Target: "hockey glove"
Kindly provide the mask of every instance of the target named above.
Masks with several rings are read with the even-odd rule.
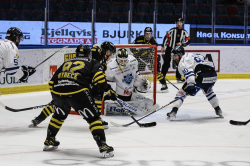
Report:
[[[104,92],[103,97],[103,101],[107,100],[111,100],[116,101],[118,96],[118,95],[114,90],[110,89],[108,91]]]
[[[24,74],[19,80],[22,82],[23,82],[27,81],[29,76],[30,76],[36,72],[35,68],[28,66],[21,66],[22,70]]]
[[[193,83],[189,83],[186,88],[185,90],[188,95],[195,96],[196,94],[196,89],[194,84]]]

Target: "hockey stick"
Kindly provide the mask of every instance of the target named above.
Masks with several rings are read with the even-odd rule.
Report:
[[[65,48],[68,48],[68,46],[66,46],[58,50],[50,56],[43,61],[34,68],[36,68],[46,61],[58,52]]]
[[[230,120],[229,123],[233,125],[246,125],[250,122],[250,118],[249,120],[245,122],[239,121]]]
[[[171,104],[185,96],[186,95],[183,95],[179,97],[167,104],[157,109],[152,112],[149,113],[145,115],[139,119],[137,119],[137,120],[130,123],[122,125],[120,124],[115,123],[111,121],[110,123],[116,127],[126,127],[136,122],[137,121],[139,124],[138,120],[139,121],[152,114],[158,111]],[[153,122],[151,123],[155,123],[157,122]]]
[[[159,72],[157,70],[157,74],[161,75],[164,79],[168,82],[178,90],[180,89],[177,87],[167,79]],[[139,61],[140,60],[146,65],[149,67],[150,67],[150,63],[146,63],[144,60],[139,57]]]
[[[4,109],[14,112],[19,112],[29,110],[35,109],[42,108],[46,106],[48,106],[48,104],[44,105],[30,107],[26,108],[18,109],[11,108],[7,106],[5,106],[0,100],[0,107],[1,105]]]
[[[159,72],[156,73],[160,75],[168,82],[178,90],[180,89],[177,87],[167,79]]]
[[[132,116],[134,115],[130,115],[132,114],[121,104],[119,100],[116,100],[118,104],[122,107],[127,114],[134,120],[133,123],[137,123],[139,127],[151,127],[156,126],[156,122],[144,123],[140,123]],[[128,126],[123,126],[126,127]]]

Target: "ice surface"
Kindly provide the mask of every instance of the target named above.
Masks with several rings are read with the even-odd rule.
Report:
[[[171,105],[161,110],[142,120],[143,123],[156,121],[158,126],[150,128],[140,128],[135,124],[125,128],[115,127],[110,124],[108,130],[105,130],[107,139],[107,144],[114,147],[114,158],[102,159],[95,142],[88,128],[88,124],[79,115],[69,115],[58,134],[57,138],[61,143],[57,151],[49,152],[43,152],[43,143],[46,137],[46,131],[50,118],[48,118],[36,128],[28,128],[30,121],[40,113],[41,109],[25,111],[16,113],[0,108],[0,166],[35,166],[58,165],[91,165],[114,165],[163,166],[250,166],[250,125],[242,126],[234,126],[229,124],[229,120],[234,120],[245,121],[250,119],[250,110],[249,106],[250,98],[250,80],[246,79],[237,79],[233,80],[218,80],[213,90],[217,95],[225,118],[221,119],[216,116],[214,110],[210,105],[205,96],[200,92],[194,97],[187,97],[184,103],[178,112],[177,118],[170,122],[166,118],[166,113],[171,111]],[[10,107],[15,108],[22,108],[45,104],[50,102],[51,98],[49,92],[32,93],[9,95],[4,95],[0,97],[1,102]],[[177,91],[174,87],[168,84],[170,93],[157,93],[157,102],[160,106],[164,105],[173,100]],[[106,116],[102,118],[107,121],[113,121],[120,124],[125,124],[133,121],[129,116]],[[179,89],[183,84],[178,84],[173,81]],[[162,85],[157,85],[158,92]]]

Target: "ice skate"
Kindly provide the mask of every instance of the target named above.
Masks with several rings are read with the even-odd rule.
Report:
[[[102,123],[105,130],[108,129],[108,122],[104,121],[101,117],[100,120]]]
[[[113,151],[114,151],[113,147],[109,146],[105,143],[102,143],[100,147],[99,145],[99,150],[102,155],[103,158],[107,158],[112,157],[114,156]]]
[[[169,92],[168,89],[167,84],[162,84],[161,92],[169,93],[167,92]]]
[[[221,110],[219,106],[218,105],[215,109],[214,107],[216,114],[217,115],[221,118],[225,118],[224,117]]]
[[[33,123],[28,126],[30,127],[35,127],[43,121],[43,119],[36,117],[34,117],[36,118],[31,121]]]
[[[176,118],[176,116],[178,109],[177,107],[174,107],[171,112],[167,113],[167,119],[169,120],[173,120],[171,119]]]
[[[47,137],[44,143],[45,147],[44,145],[43,151],[49,151],[56,150],[60,144],[61,143],[54,138],[56,137]]]
[[[177,78],[177,83],[181,83],[185,82],[185,79],[181,78]]]

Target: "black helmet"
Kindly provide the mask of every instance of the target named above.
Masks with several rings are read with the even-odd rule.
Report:
[[[8,29],[7,32],[6,38],[10,40],[15,42],[16,40],[17,37],[20,41],[23,40],[23,35],[22,31],[18,28],[14,27],[12,27]]]
[[[116,57],[117,63],[121,66],[125,66],[127,64],[128,60],[128,51],[124,48],[122,48],[118,50],[117,53]]]
[[[176,46],[172,51],[173,54],[178,54],[179,56],[181,52],[183,56],[185,53],[184,48],[181,46]]]
[[[111,54],[111,55],[115,53],[116,52],[116,48],[114,44],[111,42],[106,41],[101,44],[101,48],[103,53],[106,54],[106,51],[110,50]]]
[[[178,21],[181,21],[183,24],[184,22],[183,18],[177,18],[176,20],[176,24]]]
[[[151,36],[150,37],[146,37],[145,35],[145,39],[147,40],[150,40],[152,37],[152,28],[150,27],[146,27],[144,31],[144,36],[146,32],[147,33],[151,33]]]
[[[76,52],[76,57],[89,57],[90,55],[90,47],[87,45],[83,45],[81,44],[77,47]]]

